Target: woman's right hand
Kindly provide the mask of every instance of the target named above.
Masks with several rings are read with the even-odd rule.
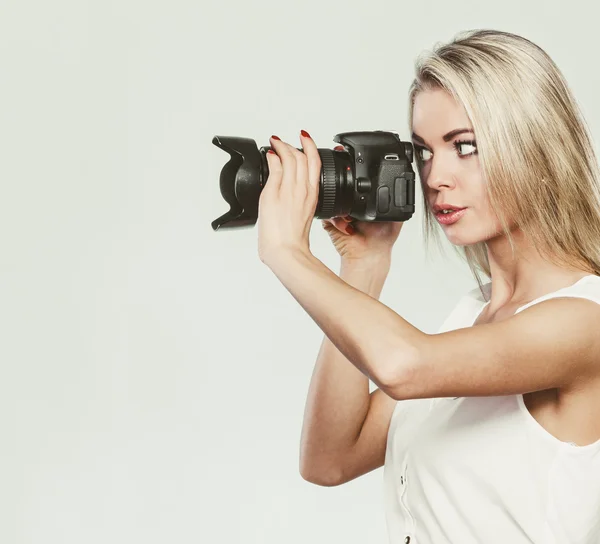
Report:
[[[321,220],[323,227],[328,233],[339,255],[345,260],[358,260],[381,257],[390,258],[393,245],[396,241],[403,226],[403,222],[374,222],[356,221],[347,216]]]
[[[403,226],[403,222],[379,222],[357,221],[348,216],[320,220],[322,225],[329,235],[337,251],[343,260],[361,260],[367,258],[379,257],[390,258],[393,245],[396,241]]]

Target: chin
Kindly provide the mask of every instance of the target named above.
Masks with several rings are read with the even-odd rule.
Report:
[[[457,228],[455,233],[448,229],[446,229],[445,234],[449,242],[456,246],[468,246],[484,242],[488,242],[498,236],[498,234],[490,234],[486,235],[483,233],[478,233],[466,229],[461,233]]]
[[[480,239],[470,240],[456,239],[449,237],[448,240],[455,246],[459,247],[470,246],[480,242],[481,242],[485,241]]]
[[[472,221],[470,225],[468,221],[464,222],[460,220],[457,223],[446,226],[439,224],[449,242],[456,246],[468,246],[480,243],[488,243],[500,237],[504,236],[500,225],[498,221],[488,221],[482,222]]]

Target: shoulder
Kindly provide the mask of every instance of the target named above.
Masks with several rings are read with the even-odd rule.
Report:
[[[582,278],[571,286],[562,289],[548,296],[554,295],[559,296],[570,296],[578,298],[586,298],[600,304],[600,276],[594,275],[589,275]]]

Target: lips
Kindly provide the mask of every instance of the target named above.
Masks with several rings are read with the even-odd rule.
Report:
[[[452,224],[459,220],[466,212],[466,208],[462,208],[446,213],[438,212],[434,214],[439,223],[446,225]]]
[[[453,211],[465,209],[464,207],[455,206],[450,204],[434,204],[432,207],[433,211],[437,214],[437,213],[442,211],[443,210],[453,210]]]

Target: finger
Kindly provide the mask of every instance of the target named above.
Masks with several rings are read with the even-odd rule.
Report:
[[[296,158],[289,148],[291,147],[280,139],[280,138],[274,135],[270,139],[271,145],[275,150],[281,162],[282,170],[282,177],[278,189],[280,190],[294,189],[296,172]]]
[[[280,147],[283,157],[288,152],[295,161],[295,175],[290,171],[288,178],[286,175],[286,167],[284,163],[284,174],[281,189],[289,191],[293,198],[300,202],[305,202],[309,190],[307,179],[308,175],[307,160],[306,156],[303,151],[285,142],[279,142],[284,145]],[[290,160],[290,170],[292,167],[292,163]]]
[[[269,191],[276,195],[279,193],[282,180],[283,171],[281,162],[277,154],[274,151],[270,150],[265,154],[269,169],[269,173],[264,191]]]
[[[347,234],[346,231],[337,227],[333,224],[332,220],[328,219],[326,220],[322,220],[322,225],[324,229],[328,232],[332,232],[333,231],[338,232],[342,232],[343,234]]]
[[[350,232],[349,227],[353,228],[346,222],[341,218],[337,217],[335,217],[331,219],[332,224],[340,231],[346,234],[350,234],[353,232]]]
[[[310,185],[308,178],[309,177],[308,168],[308,162],[306,154],[302,151],[295,148],[290,149],[296,158],[296,186],[294,191],[296,198],[300,199],[304,202],[308,201],[307,196],[311,192]],[[312,204],[312,196],[310,200]]]
[[[332,149],[339,151],[345,151],[345,150],[344,146],[340,145],[336,146]]]
[[[308,132],[301,130],[301,142],[303,150],[307,158],[308,164],[308,181],[310,190],[318,192],[319,190],[322,164],[318,149],[314,141]]]

